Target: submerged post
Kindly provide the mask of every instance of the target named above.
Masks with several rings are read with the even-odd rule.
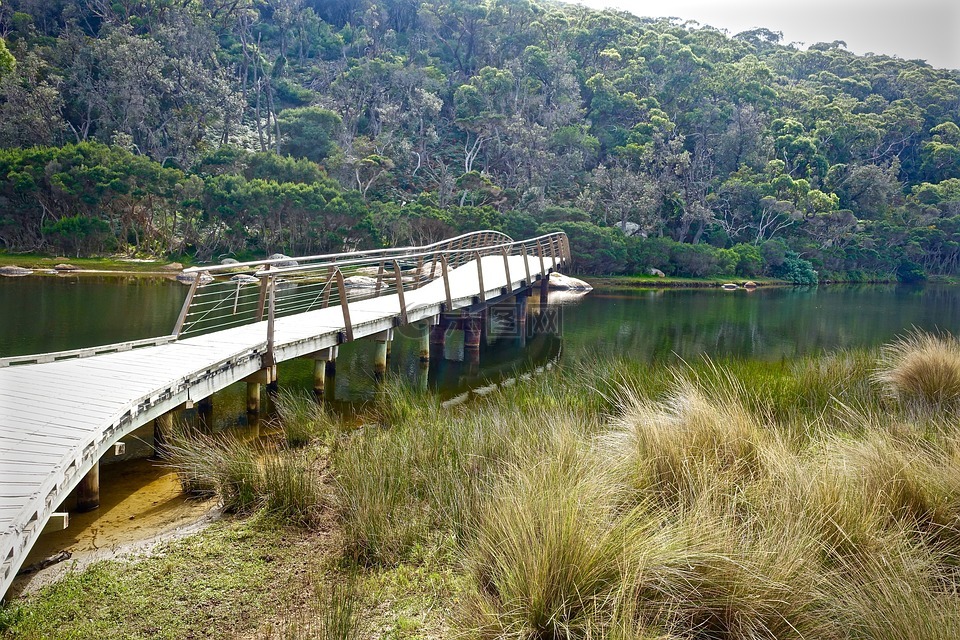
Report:
[[[275,366],[269,366],[253,374],[244,379],[247,384],[246,394],[247,402],[247,413],[259,413],[261,406],[261,386],[266,385],[272,382],[276,371]]]
[[[528,293],[524,292],[517,295],[515,301],[515,308],[517,339],[517,343],[519,347],[525,347],[527,339],[527,307]]]
[[[76,505],[75,510],[81,513],[88,512],[99,508],[100,504],[99,477],[99,459],[76,487]]]
[[[419,362],[427,362],[430,360],[431,342],[431,337],[432,329],[430,321],[425,321],[419,325]]]
[[[448,323],[442,314],[437,323],[432,325],[430,328],[429,358],[434,361],[440,361],[445,358],[446,336],[446,331]]]
[[[384,377],[387,367],[387,359],[389,351],[389,346],[393,337],[393,329],[388,329],[375,335],[376,344],[376,348],[374,364],[374,373],[376,378],[381,379]]]
[[[479,362],[479,357],[481,337],[481,330],[482,322],[480,318],[471,314],[467,314],[462,320],[464,335],[464,360],[473,363]]]
[[[338,346],[332,346],[313,353],[305,357],[313,361],[313,390],[318,397],[324,396],[328,368],[335,360],[338,354]]]
[[[257,382],[247,382],[246,391],[246,405],[248,413],[256,413],[260,411],[261,401],[261,385]]]

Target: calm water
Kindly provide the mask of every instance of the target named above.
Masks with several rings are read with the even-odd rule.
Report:
[[[913,327],[960,332],[960,288],[930,285],[922,287],[864,285],[809,288],[777,288],[729,292],[712,289],[680,289],[625,291],[596,290],[584,298],[566,303],[558,299],[562,349],[568,354],[582,349],[609,350],[649,361],[699,356],[781,359],[843,347],[873,346]],[[0,357],[58,350],[164,335],[171,330],[188,288],[163,278],[127,277],[65,276],[49,277],[0,278]],[[556,356],[560,349],[555,340],[534,340],[521,354],[513,342],[504,340],[490,346],[482,359],[480,375],[512,369],[531,359],[542,361]],[[372,345],[362,341],[342,348],[338,372],[359,372],[364,379],[372,358]],[[417,372],[416,341],[399,330],[392,357],[393,369],[413,375]],[[343,386],[344,399],[357,391],[349,386]],[[449,355],[459,357],[455,337]],[[439,371],[436,376],[464,373]]]

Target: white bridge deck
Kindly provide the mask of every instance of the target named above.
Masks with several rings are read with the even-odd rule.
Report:
[[[141,426],[188,401],[199,400],[262,369],[262,359],[267,350],[266,320],[185,339],[172,339],[165,344],[66,360],[0,368],[0,536],[0,597],[6,592],[48,519],[92,467],[120,439]],[[495,255],[481,258],[483,293],[476,259],[450,271],[447,279],[454,309],[471,306],[477,297],[490,300],[532,284],[524,281],[550,273],[562,260],[555,258],[509,255],[509,270],[505,268],[505,258]],[[304,356],[338,344],[346,322],[340,305],[274,319],[274,357],[277,362]],[[397,326],[401,312],[397,293],[348,303],[354,340]],[[437,279],[405,294],[406,317],[411,323],[438,315],[447,299],[444,281]]]

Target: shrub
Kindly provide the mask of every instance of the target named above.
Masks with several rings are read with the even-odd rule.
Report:
[[[733,246],[731,249],[736,255],[735,273],[740,276],[747,277],[754,277],[760,275],[763,269],[763,260],[760,249],[756,245],[742,243]]]
[[[699,277],[709,277],[721,275],[726,271],[732,271],[725,255],[719,250],[709,245],[701,244],[694,245],[690,244],[676,243],[671,247],[670,258],[673,269],[676,275]]]
[[[814,285],[818,283],[818,276],[811,263],[793,252],[788,252],[782,264],[773,270],[773,274],[777,277],[795,284],[810,285]]]

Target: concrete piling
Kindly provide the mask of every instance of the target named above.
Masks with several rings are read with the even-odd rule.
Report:
[[[419,359],[421,363],[425,362],[429,362],[431,351],[431,340],[432,328],[430,322],[424,322],[419,327],[420,331],[419,336]]]
[[[75,510],[81,513],[91,511],[100,507],[99,474],[99,461],[97,461],[92,468],[84,477],[77,486],[76,491],[76,505]]]
[[[522,348],[526,346],[527,336],[527,315],[528,305],[527,307],[528,295],[520,294],[515,297],[515,309],[517,337],[518,346]]]
[[[429,348],[429,357],[434,361],[440,361],[445,358],[446,334],[447,323],[442,320],[430,327]]]
[[[479,362],[482,326],[482,319],[474,315],[465,315],[461,321],[464,333],[464,360],[470,362]]]
[[[246,391],[246,404],[248,413],[257,413],[260,411],[261,403],[261,387],[260,383],[254,382],[247,382]]]
[[[374,362],[374,374],[377,379],[382,379],[385,375],[387,367],[387,361],[391,343],[393,338],[393,329],[388,329],[373,336],[376,342],[376,348]]]

